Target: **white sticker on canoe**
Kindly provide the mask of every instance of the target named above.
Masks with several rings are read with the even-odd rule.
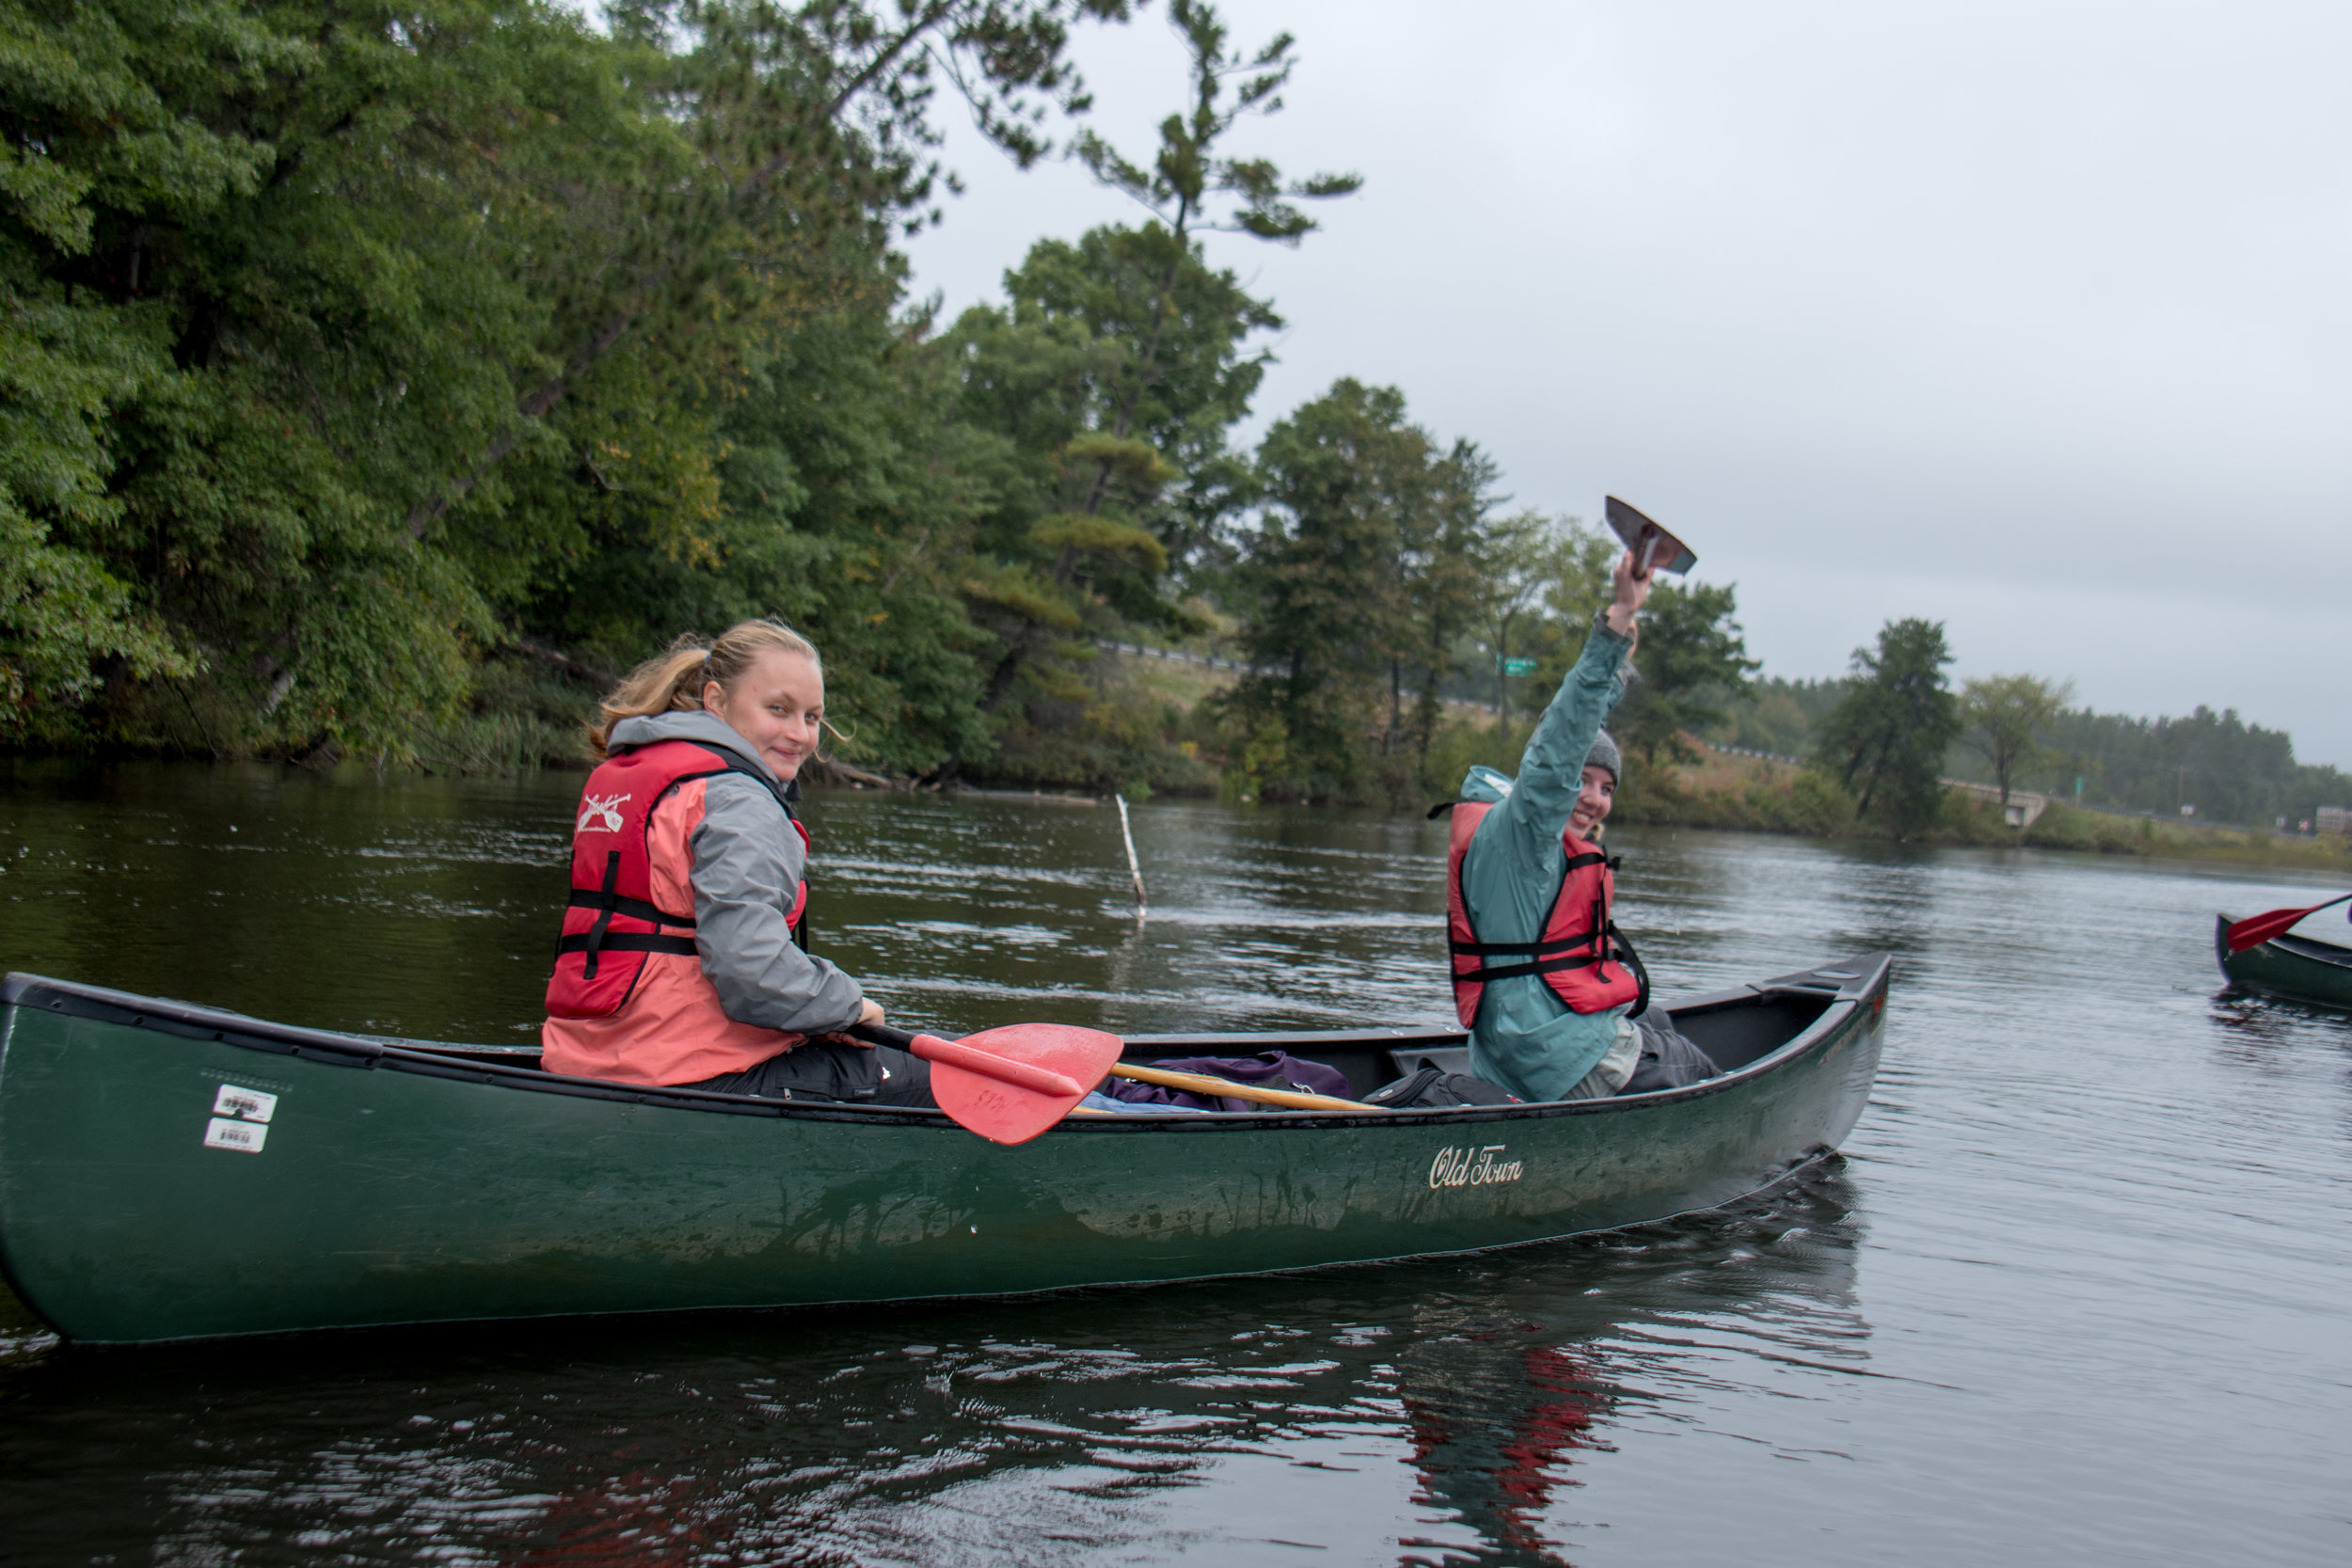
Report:
[[[250,1121],[263,1123],[271,1122],[278,1096],[223,1083],[218,1088],[212,1111],[215,1117],[234,1117]]]
[[[262,1151],[269,1130],[267,1126],[252,1122],[215,1117],[210,1120],[203,1140],[203,1147],[257,1153]]]
[[[1500,1160],[1505,1146],[1499,1145],[1469,1149],[1451,1148],[1441,1150],[1432,1162],[1427,1183],[1432,1190],[1453,1187],[1503,1183],[1519,1180],[1523,1173],[1523,1162]]]

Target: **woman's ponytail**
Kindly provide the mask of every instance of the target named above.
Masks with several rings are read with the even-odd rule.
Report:
[[[596,759],[606,758],[612,728],[623,719],[702,709],[705,686],[713,680],[729,692],[757,658],[769,652],[787,652],[806,657],[821,671],[821,659],[812,642],[776,621],[758,619],[739,623],[707,644],[691,634],[677,638],[664,653],[639,665],[598,704],[603,721],[588,727],[587,739]]]

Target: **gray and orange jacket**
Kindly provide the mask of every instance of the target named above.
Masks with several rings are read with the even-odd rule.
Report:
[[[795,944],[791,929],[804,908],[805,833],[787,810],[782,786],[743,739],[712,714],[679,712],[621,721],[611,735],[613,758],[590,775],[575,824],[573,892],[541,1034],[546,1070],[649,1085],[676,1085],[740,1071],[858,1018],[864,996],[853,980]]]

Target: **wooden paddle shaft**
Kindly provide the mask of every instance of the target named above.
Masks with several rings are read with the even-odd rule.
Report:
[[[1140,1066],[1122,1062],[1110,1068],[1111,1075],[1191,1092],[1295,1108],[1364,1111],[1380,1109],[1356,1101],[1308,1093],[1268,1088],[1239,1084],[1213,1076]]]

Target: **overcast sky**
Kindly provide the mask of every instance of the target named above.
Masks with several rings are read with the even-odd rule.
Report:
[[[2352,768],[2345,601],[2352,585],[2352,205],[2344,171],[2352,147],[2352,7],[2333,4],[1772,4],[1231,0],[1225,13],[1242,42],[1294,31],[1301,61],[1283,114],[1236,132],[1233,149],[1274,156],[1289,173],[1354,168],[1368,182],[1295,251],[1219,235],[1208,246],[1288,318],[1248,436],[1345,374],[1403,388],[1417,421],[1487,448],[1518,504],[1597,519],[1603,493],[1618,493],[1685,534],[1708,580],[1736,582],[1750,647],[1774,674],[1831,675],[1893,615],[1946,620],[1960,675],[2025,671],[2071,679],[2092,706],[2153,716],[2208,704],[2294,733],[2300,758]],[[916,288],[955,309],[990,296],[1034,239],[1141,215],[1068,164],[1021,173],[965,134],[948,150],[969,190],[911,250]],[[1094,125],[1137,154],[1184,93],[1184,53],[1156,5],[1134,26],[1088,33],[1078,55],[1099,99]]]

